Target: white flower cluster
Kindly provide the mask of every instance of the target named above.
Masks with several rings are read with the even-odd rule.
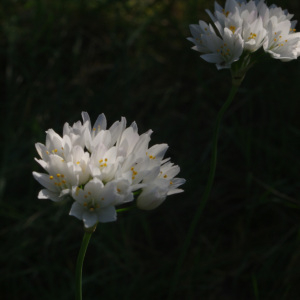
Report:
[[[50,199],[54,201],[59,201],[70,195],[74,201],[69,214],[82,219],[86,228],[92,227],[99,222],[108,222],[116,220],[116,211],[115,206],[134,201],[134,193],[138,193],[137,206],[142,209],[149,210],[153,209],[160,205],[168,195],[183,192],[178,187],[183,184],[186,180],[174,177],[179,173],[180,168],[163,158],[168,146],[167,144],[158,144],[148,148],[152,130],[140,135],[135,121],[126,129],[126,120],[124,116],[107,130],[107,123],[104,113],[99,116],[92,128],[88,113],[82,112],[83,124],[79,121],[71,127],[67,122],[64,126],[62,137],[50,128],[47,132],[45,145],[38,142],[35,146],[41,159],[35,159],[44,169],[47,173],[32,172],[34,177],[44,188],[39,192],[38,199]]]
[[[252,53],[261,48],[268,53],[274,58],[283,61],[289,61],[297,58],[300,54],[300,33],[296,33],[295,26],[298,21],[291,21],[293,15],[275,5],[267,6],[264,0],[249,1],[243,0],[227,0],[223,9],[218,3],[215,3],[215,11],[213,14],[208,10],[206,10],[213,22],[214,26],[203,21],[199,21],[199,25],[190,25],[190,29],[193,37],[187,39],[196,45],[191,48],[204,54],[199,56],[208,62],[215,63],[218,69],[230,68],[232,63],[238,61],[243,53]]]

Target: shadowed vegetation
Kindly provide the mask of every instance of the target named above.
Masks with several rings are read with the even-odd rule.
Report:
[[[82,223],[69,215],[70,203],[59,204],[36,199],[40,187],[30,173],[42,170],[34,160],[37,155],[33,143],[45,141],[45,130],[52,128],[61,135],[64,122],[72,123],[80,119],[82,111],[88,111],[93,121],[103,111],[110,125],[122,116],[126,117],[129,123],[136,120],[140,133],[153,129],[152,144],[168,143],[170,147],[167,153],[181,168],[180,177],[186,178],[185,193],[169,197],[163,205],[151,212],[134,210],[118,214],[118,222],[99,225],[90,242],[83,269],[83,299],[165,299],[168,295],[177,261],[192,218],[201,198],[208,175],[212,129],[218,110],[228,95],[231,81],[229,71],[217,71],[214,65],[203,62],[186,39],[190,35],[188,25],[203,19],[209,21],[204,8],[214,9],[211,1],[179,0],[89,0],[36,0],[22,1],[2,0],[0,4],[0,63],[1,99],[0,241],[1,256],[0,299],[73,299],[75,264],[83,233]],[[180,281],[173,299],[237,300],[244,299],[295,299],[299,298],[300,260],[300,179],[300,142],[299,61],[286,63],[270,60],[252,68],[248,73],[236,97],[223,120],[219,142],[219,152],[216,177],[211,196],[201,218],[180,274]],[[297,1],[275,1],[300,20],[300,7]]]

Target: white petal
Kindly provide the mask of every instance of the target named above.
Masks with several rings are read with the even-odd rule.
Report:
[[[59,191],[59,190],[50,179],[48,174],[34,172],[32,173],[35,179],[43,186],[47,189],[53,192],[55,192]]]
[[[85,210],[85,208],[80,204],[75,201],[72,205],[71,209],[69,213],[69,215],[71,215],[81,220],[82,220],[82,217]]]
[[[117,217],[116,211],[114,206],[110,206],[99,210],[98,214],[98,218],[99,222],[104,223],[109,222],[116,221]]]
[[[99,115],[94,125],[93,130],[96,130],[97,132],[101,130],[106,130],[107,124],[106,118],[104,114],[103,113]]]
[[[93,227],[98,221],[98,217],[96,213],[95,212],[85,211],[83,214],[82,218],[84,223],[84,226],[87,228]]]
[[[57,202],[62,200],[63,199],[59,197],[58,193],[53,192],[46,189],[42,189],[39,193],[38,195],[38,199],[49,199],[53,201]]]

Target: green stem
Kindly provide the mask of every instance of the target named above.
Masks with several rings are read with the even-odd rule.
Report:
[[[85,254],[93,231],[90,232],[86,231],[83,238],[80,250],[78,256],[76,265],[75,284],[75,299],[78,300],[82,300],[82,271]]]
[[[236,93],[237,93],[239,86],[234,84],[232,86],[228,97],[218,113],[214,130],[213,135],[212,149],[212,153],[210,165],[210,169],[206,186],[203,195],[202,199],[197,209],[188,231],[186,238],[181,251],[181,254],[178,260],[173,279],[171,285],[168,299],[173,299],[173,296],[178,285],[179,277],[181,269],[193,236],[198,222],[203,211],[209,198],[214,180],[216,168],[217,160],[217,148],[218,138],[220,127],[221,122],[224,114],[232,102]]]

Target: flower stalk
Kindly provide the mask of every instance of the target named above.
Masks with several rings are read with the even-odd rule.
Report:
[[[82,272],[83,264],[87,248],[91,237],[96,228],[96,225],[89,230],[85,230],[85,233],[82,242],[80,250],[78,256],[76,265],[75,280],[75,299],[78,300],[82,300]]]
[[[220,129],[220,125],[223,117],[228,108],[232,102],[239,88],[239,84],[233,84],[228,97],[218,113],[214,130],[213,134],[212,149],[212,154],[210,164],[210,169],[206,186],[204,191],[203,196],[197,209],[188,231],[187,236],[183,245],[180,256],[178,260],[171,286],[168,299],[172,299],[175,291],[178,284],[180,272],[182,268],[183,263],[185,259],[198,223],[202,213],[206,205],[210,195],[214,180],[215,176],[217,161],[217,152],[218,138]]]

